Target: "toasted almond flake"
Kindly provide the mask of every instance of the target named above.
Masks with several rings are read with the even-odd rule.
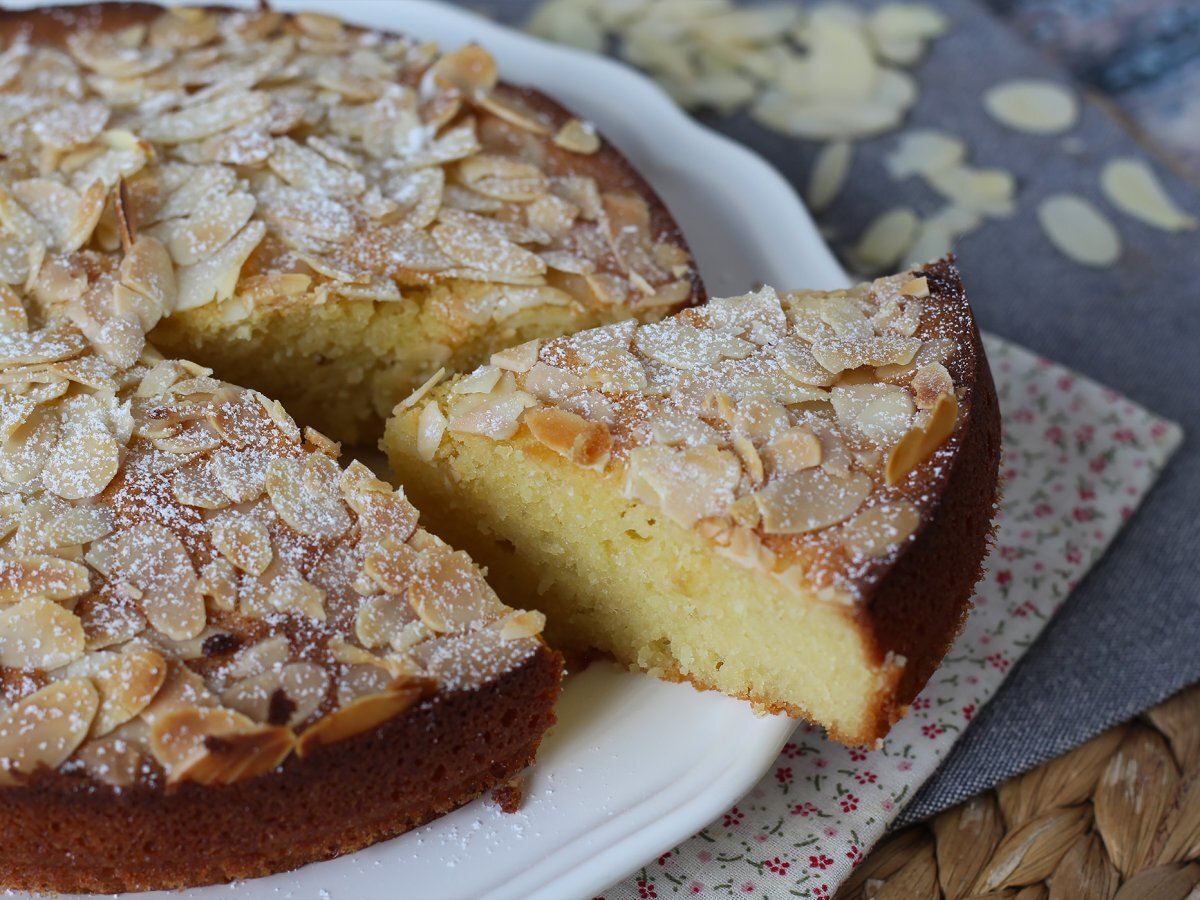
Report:
[[[110,539],[113,569],[117,574],[140,592],[140,604],[150,624],[173,640],[186,640],[196,637],[204,628],[207,618],[203,595],[191,560],[179,538],[161,526],[148,522],[128,528]]]
[[[553,141],[556,145],[576,154],[587,155],[596,153],[600,148],[602,142],[592,123],[573,118],[563,124],[554,136]]]
[[[176,309],[182,311],[205,305],[215,300],[221,302],[233,296],[242,266],[262,240],[266,233],[266,225],[258,221],[251,221],[231,240],[223,248],[197,263],[178,269],[177,274],[178,291]]]
[[[82,625],[78,617],[58,604],[32,595],[0,612],[0,665],[18,669],[55,669],[81,658],[85,649],[85,637]]]
[[[839,522],[854,514],[868,495],[872,487],[871,479],[862,473],[851,473],[845,478],[832,477],[822,469],[804,469],[770,481],[767,486],[754,495],[762,516],[762,527],[766,534],[798,534],[816,530]]]
[[[536,405],[536,400],[525,392],[515,391],[510,393],[494,395],[465,395],[456,401],[450,409],[446,426],[448,431],[460,434],[476,434],[496,440],[508,440],[517,433],[521,416],[525,409]]]
[[[311,456],[302,463],[287,459],[276,459],[269,464],[266,472],[265,487],[274,509],[287,524],[297,531],[310,537],[330,539],[341,536],[351,525],[350,516],[342,501],[338,487],[338,472],[336,464],[324,456]]]
[[[910,472],[936,451],[953,432],[957,422],[958,405],[955,394],[941,394],[937,399],[925,428],[913,427],[896,443],[888,457],[885,476],[888,484],[896,484],[906,478]]]
[[[857,558],[875,558],[889,554],[913,533],[921,522],[920,511],[909,502],[901,500],[894,504],[873,507],[860,513],[842,526],[841,537],[842,544]]]
[[[825,144],[813,164],[806,193],[807,205],[815,212],[821,212],[828,208],[839,194],[851,169],[853,157],[853,144],[846,140],[836,140]]]
[[[1112,265],[1121,257],[1122,247],[1118,232],[1108,219],[1086,198],[1071,194],[1056,194],[1043,200],[1037,210],[1039,223],[1047,237],[1058,250],[1073,261],[1089,267],[1104,268]]]
[[[419,416],[418,423],[417,450],[420,457],[427,462],[433,460],[440,445],[447,426],[447,420],[436,402],[430,402],[423,407]]]
[[[1037,79],[1015,79],[992,87],[985,93],[983,101],[986,111],[997,121],[1015,130],[1036,134],[1057,134],[1067,131],[1075,125],[1079,117],[1079,102],[1073,91],[1059,83]]]
[[[231,563],[240,570],[255,575],[260,575],[265,572],[273,557],[270,535],[266,527],[260,521],[237,513],[216,518],[209,524],[214,547]]]
[[[577,465],[602,471],[608,462],[612,447],[612,437],[606,425],[601,422],[590,422],[571,411],[556,409],[534,409],[526,412],[523,420],[536,440]]]
[[[167,663],[160,654],[146,647],[133,647],[101,666],[90,675],[100,697],[100,707],[92,725],[91,737],[99,737],[109,733],[138,714],[149,705],[165,682],[168,670]]]
[[[627,495],[657,508],[678,524],[689,527],[700,519],[723,515],[735,498],[734,492],[741,477],[741,463],[734,454],[711,445],[679,450],[653,445],[633,449],[629,455],[625,489]]]
[[[16,603],[26,596],[36,595],[46,599],[59,601],[72,599],[88,592],[89,588],[89,568],[78,563],[52,556],[32,554],[19,559],[0,561],[0,605]]]
[[[518,611],[504,620],[500,632],[500,638],[505,641],[533,637],[543,632],[547,618],[540,611]]]
[[[1169,195],[1154,171],[1144,160],[1134,157],[1112,159],[1106,163],[1101,174],[1101,186],[1108,200],[1121,211],[1141,221],[1166,231],[1189,231],[1200,227],[1200,219],[1181,210]]]
[[[412,580],[407,585],[406,596],[413,610],[427,627],[440,634],[477,629],[503,615],[505,609],[468,556],[460,552],[433,552],[425,551],[416,559]]]
[[[497,83],[498,71],[494,58],[484,49],[476,45],[469,45],[444,55],[434,65],[431,70],[434,78],[446,85],[455,88],[468,96],[491,91]]]
[[[53,770],[66,761],[86,738],[99,704],[98,693],[87,678],[70,678],[51,683],[14,704],[0,719],[0,785],[18,784],[16,774],[31,775],[43,768]]]
[[[295,735],[285,727],[258,726],[250,718],[230,710],[215,708],[183,708],[166,714],[152,726],[150,747],[155,757],[166,771],[169,785],[190,781],[202,784],[229,784],[263,774],[276,768],[292,751],[295,745]]]
[[[296,749],[297,757],[306,758],[319,752],[322,747],[342,741],[373,729],[399,715],[421,699],[429,690],[428,682],[413,682],[394,689],[390,688],[384,692],[363,696],[338,710],[323,717],[300,734]]]

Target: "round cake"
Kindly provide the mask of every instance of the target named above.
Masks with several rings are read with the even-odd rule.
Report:
[[[544,617],[500,604],[472,561],[423,529],[406,497],[359,463],[339,464],[339,443],[375,437],[395,403],[439,371],[470,368],[516,342],[626,318],[654,320],[703,298],[683,236],[651,189],[595,130],[538,92],[503,85],[487,52],[470,46],[440,57],[433,45],[347,26],[327,16],[100,4],[0,14],[0,545],[0,887],[57,892],[163,889],[262,875],[339,855],[411,828],[508,782],[533,760],[559,689],[563,662],[539,637]]]

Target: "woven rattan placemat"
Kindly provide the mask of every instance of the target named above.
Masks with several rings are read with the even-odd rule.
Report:
[[[872,851],[837,895],[837,900],[904,900],[1012,897],[1021,900],[1192,900],[1200,897],[1200,683],[1162,703],[1134,722],[1113,728],[1071,752],[922,823],[896,832]]]

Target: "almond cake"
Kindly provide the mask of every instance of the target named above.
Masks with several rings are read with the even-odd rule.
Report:
[[[440,369],[469,370],[505,346],[631,317],[651,321],[703,297],[684,238],[651,188],[595,129],[538,92],[501,84],[491,55],[473,45],[439,57],[434,45],[355,28],[323,15],[231,12],[134,4],[97,5],[0,14],[0,151],[3,161],[4,280],[11,284],[32,278],[22,250],[40,244],[72,252],[83,245],[114,253],[121,238],[110,193],[124,181],[129,219],[163,244],[175,269],[178,291],[162,322],[143,322],[163,351],[212,366],[223,376],[279,399],[301,420],[344,442],[374,442],[394,404]],[[81,328],[127,328],[86,309]],[[119,304],[109,318],[137,315]]]
[[[884,735],[925,683],[962,625],[990,535],[999,457],[999,414],[990,372],[956,268],[946,262],[834,293],[760,291],[684,311],[654,325],[629,321],[504,350],[474,372],[428,386],[402,403],[383,440],[393,465],[436,531],[474,554],[502,598],[520,598],[547,613],[549,640],[560,648],[603,650],[628,666],[749,699],[765,709],[806,717],[846,743],[873,743]]]

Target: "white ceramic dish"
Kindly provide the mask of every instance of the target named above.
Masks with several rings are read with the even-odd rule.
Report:
[[[785,717],[758,717],[742,702],[598,665],[568,680],[553,727],[526,782],[526,800],[519,814],[505,815],[479,800],[417,831],[341,859],[250,882],[156,895],[165,898],[296,898],[302,900],[397,900],[401,898],[589,898],[704,826],[758,782],[795,726]],[[496,55],[505,80],[540,87],[592,122],[617,144],[661,194],[681,224],[700,264],[710,295],[738,294],[764,282],[782,286],[837,288],[850,281],[827,248],[790,185],[759,156],[695,123],[649,80],[615,62],[538,41],[450,6],[419,0],[271,0],[275,8],[328,10],[350,21],[437,40],[447,48],[477,40]]]

